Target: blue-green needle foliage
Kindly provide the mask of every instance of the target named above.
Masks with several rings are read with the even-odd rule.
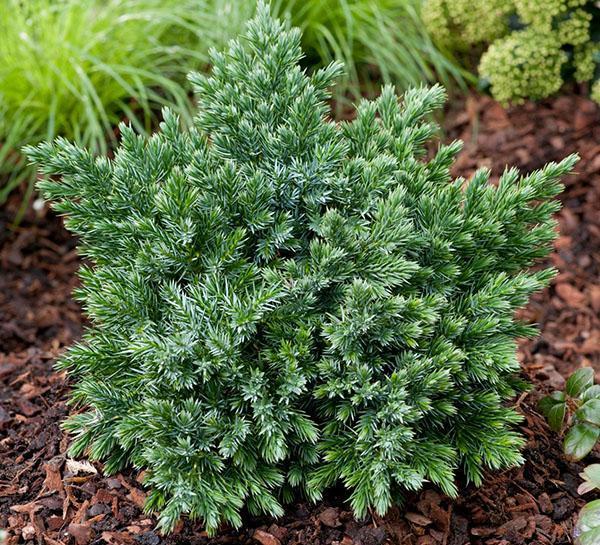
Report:
[[[74,379],[73,401],[88,408],[70,418],[66,426],[75,436],[71,453],[105,461],[108,473],[129,464],[147,469],[148,509],[158,511],[162,528],[170,531],[182,515],[202,519],[211,533],[224,521],[238,527],[243,506],[253,513],[282,514],[282,503],[301,491],[313,500],[338,481],[346,485],[356,516],[363,517],[370,507],[381,513],[429,480],[450,495],[456,494],[455,473],[461,468],[472,482],[481,483],[483,469],[519,465],[522,437],[513,429],[520,416],[506,404],[520,388],[514,338],[533,334],[532,328],[513,320],[513,312],[552,277],[552,270],[527,271],[535,259],[545,255],[555,234],[552,215],[558,208],[559,178],[573,168],[574,156],[523,177],[509,169],[496,187],[488,184],[488,172],[482,169],[468,182],[450,179],[449,170],[461,144],[442,146],[432,160],[425,161],[426,145],[437,129],[427,118],[445,99],[441,87],[411,89],[400,103],[390,86],[374,101],[361,102],[354,122],[335,125],[328,117],[329,90],[342,68],[335,63],[308,76],[299,66],[301,33],[271,18],[263,5],[242,38],[212,57],[212,74],[190,76],[199,97],[195,127],[182,132],[177,118],[166,110],[160,131],[149,139],[122,125],[122,142],[113,160],[98,157],[62,139],[26,150],[46,175],[60,175],[39,185],[81,240],[81,251],[94,265],[81,271],[83,286],[78,292],[92,323],[82,342],[71,348],[60,364]]]

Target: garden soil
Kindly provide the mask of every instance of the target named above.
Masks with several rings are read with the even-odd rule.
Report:
[[[58,219],[45,209],[30,212],[17,229],[8,226],[9,207],[0,218],[0,527],[5,529],[5,544],[86,545],[104,543],[118,545],[200,544],[455,545],[569,544],[578,509],[594,495],[582,498],[576,493],[583,465],[567,462],[561,452],[560,438],[549,429],[535,407],[542,394],[564,386],[565,377],[581,366],[592,366],[600,376],[600,109],[587,99],[574,95],[505,110],[488,98],[473,95],[447,112],[444,139],[462,138],[466,145],[456,164],[455,174],[467,177],[478,167],[489,167],[496,180],[507,164],[515,164],[526,172],[576,151],[582,156],[576,174],[565,180],[564,207],[558,216],[560,233],[549,261],[560,272],[551,287],[535,297],[521,316],[542,326],[539,338],[520,343],[519,352],[523,375],[533,383],[533,389],[516,400],[524,419],[521,429],[527,440],[524,467],[488,476],[483,487],[463,486],[460,499],[451,500],[432,487],[406,498],[406,503],[383,518],[373,515],[360,523],[354,520],[340,490],[316,506],[302,503],[290,506],[280,520],[246,517],[242,530],[223,529],[216,537],[208,538],[200,525],[183,521],[167,539],[155,531],[155,519],[142,512],[145,495],[140,474],[130,470],[111,477],[102,475],[102,465],[69,459],[66,452],[69,441],[59,426],[70,410],[66,402],[70,385],[63,374],[52,370],[57,356],[81,335],[84,322],[78,305],[70,298],[79,262],[74,242]],[[588,461],[600,460],[600,452],[593,452]]]

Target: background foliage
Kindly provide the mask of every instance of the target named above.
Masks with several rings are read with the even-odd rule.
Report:
[[[467,73],[459,68],[447,51],[440,51],[431,38],[420,17],[421,0],[382,0],[375,2],[368,0],[275,0],[272,5],[274,15],[290,17],[292,23],[303,31],[302,44],[309,61],[324,65],[333,60],[343,61],[346,74],[334,92],[337,98],[349,93],[354,100],[366,92],[378,89],[381,81],[393,83],[401,90],[426,82],[440,81],[447,87],[453,87],[456,83],[463,84]]]
[[[591,84],[591,97],[600,102],[599,64],[600,58],[600,9],[597,2],[592,0],[481,0],[470,1],[457,0],[425,0],[423,18],[431,33],[441,45],[457,51],[465,51],[472,47],[483,54],[478,68],[484,85],[490,85],[493,96],[503,103],[520,103],[527,99],[540,99],[559,91],[565,80]]]
[[[0,138],[3,143],[0,164],[8,178],[0,194],[0,203],[8,193],[27,173],[18,150],[21,146],[59,135],[73,139],[98,152],[105,152],[114,136],[113,128],[125,115],[139,130],[150,129],[157,110],[167,103],[186,118],[190,112],[187,88],[183,84],[187,72],[206,58],[196,44],[209,42],[209,36],[198,34],[199,27],[193,17],[199,2],[186,0],[33,0],[26,2],[18,0],[4,0],[0,19]]]
[[[15,186],[31,175],[17,150],[22,146],[59,135],[72,139],[97,152],[106,152],[114,140],[114,126],[125,117],[139,130],[147,130],[154,126],[161,106],[168,104],[188,122],[191,110],[185,76],[191,69],[207,67],[209,47],[220,47],[238,34],[256,9],[254,0],[32,0],[4,0],[0,18],[0,140],[0,205]],[[341,105],[345,97],[355,98],[371,90],[373,80],[393,81],[401,89],[423,82],[439,79],[448,85],[463,82],[464,73],[449,56],[435,46],[421,23],[419,13],[420,0],[386,0],[379,2],[364,0],[274,0],[272,12],[289,18],[304,30],[305,65],[319,67],[335,59],[344,61],[347,71],[335,97]]]

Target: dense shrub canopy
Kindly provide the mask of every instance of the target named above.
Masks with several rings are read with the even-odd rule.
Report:
[[[336,124],[328,119],[328,90],[341,68],[335,63],[308,76],[300,67],[300,33],[271,18],[262,7],[242,40],[232,42],[226,53],[213,53],[213,74],[191,76],[199,99],[195,128],[182,132],[175,116],[166,111],[160,132],[147,139],[122,125],[122,143],[113,160],[98,157],[61,139],[26,150],[47,174],[61,175],[61,181],[44,181],[40,187],[81,240],[81,251],[94,265],[81,270],[83,286],[78,293],[93,324],[82,341],[61,360],[76,381],[72,399],[89,409],[72,416],[67,426],[76,435],[71,452],[106,461],[107,472],[129,463],[147,469],[148,507],[160,511],[161,526],[170,530],[183,513],[203,520],[211,532],[224,520],[239,526],[241,509],[277,515],[296,488],[317,499],[327,487],[341,481],[350,491],[351,504],[359,517],[372,507],[382,514],[408,489],[417,489],[429,480],[453,495],[455,472],[461,467],[471,481],[481,482],[483,469],[518,465],[522,438],[512,429],[518,414],[504,404],[520,387],[514,337],[531,334],[531,328],[513,320],[513,312],[552,277],[551,270],[526,271],[535,259],[545,255],[554,236],[551,214],[558,209],[559,178],[574,165],[574,157],[523,177],[508,169],[497,187],[487,184],[488,172],[481,170],[468,182],[450,179],[449,168],[461,145],[442,146],[430,161],[424,160],[426,144],[437,128],[426,118],[445,99],[441,87],[408,91],[401,104],[389,86],[377,100],[361,102],[353,122]]]
[[[453,50],[467,50],[479,45],[490,46],[480,59],[479,72],[482,79],[488,83],[495,98],[504,103],[544,98],[558,91],[566,80],[573,79],[578,82],[595,82],[598,78],[598,63],[600,59],[599,27],[600,21],[600,8],[594,0],[426,0],[423,9],[423,20],[436,41]],[[592,87],[592,97],[600,103],[600,89],[597,82]]]

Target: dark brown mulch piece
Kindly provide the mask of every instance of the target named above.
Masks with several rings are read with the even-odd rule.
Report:
[[[290,506],[281,520],[246,518],[246,527],[239,532],[224,528],[218,536],[209,540],[199,524],[181,523],[173,535],[165,539],[155,531],[155,519],[141,512],[145,494],[135,473],[128,472],[107,478],[101,474],[101,466],[74,462],[65,454],[68,441],[58,426],[68,412],[65,402],[68,389],[64,376],[51,370],[58,354],[81,335],[82,321],[79,309],[70,296],[78,263],[74,243],[56,218],[44,211],[37,219],[32,211],[17,231],[8,230],[6,218],[0,216],[0,500],[0,527],[8,530],[7,544],[87,545],[95,543],[157,545],[161,544],[364,545],[396,544],[417,545],[555,545],[569,543],[575,517],[584,500],[576,494],[582,465],[565,462],[557,435],[551,432],[534,407],[543,392],[562,386],[567,375],[581,365],[600,369],[600,114],[594,103],[577,96],[567,96],[506,111],[488,98],[473,96],[449,113],[445,125],[448,138],[460,137],[467,143],[454,172],[468,177],[477,167],[488,166],[496,179],[508,163],[528,171],[577,150],[582,157],[577,175],[569,177],[563,199],[565,207],[559,215],[561,235],[549,260],[559,271],[558,279],[521,313],[524,318],[538,322],[542,329],[540,338],[519,344],[524,374],[533,381],[536,389],[518,401],[525,418],[522,429],[528,440],[523,467],[501,473],[490,473],[482,488],[466,487],[459,499],[452,501],[431,488],[407,498],[404,508],[394,508],[384,519],[374,516],[363,522],[355,521],[341,493],[316,506],[300,503]]]

